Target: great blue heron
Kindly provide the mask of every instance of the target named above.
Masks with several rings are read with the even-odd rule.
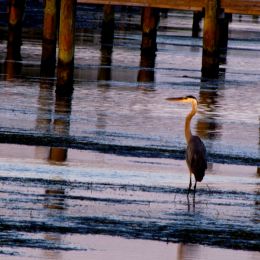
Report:
[[[194,193],[195,195],[197,182],[201,182],[205,174],[205,170],[207,169],[206,149],[204,144],[198,136],[192,135],[190,127],[190,123],[193,116],[196,114],[197,110],[198,102],[196,98],[192,96],[185,96],[187,97],[171,98],[170,98],[165,99],[169,101],[180,102],[187,102],[192,104],[192,109],[188,115],[186,116],[185,127],[185,136],[187,144],[186,155],[186,161],[189,169],[190,175],[190,181],[188,189],[188,195],[190,191],[192,184],[192,174],[194,175],[195,179],[194,189]]]

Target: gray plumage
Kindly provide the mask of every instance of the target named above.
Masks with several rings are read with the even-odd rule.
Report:
[[[201,182],[202,181],[205,174],[205,170],[207,169],[207,162],[206,149],[204,144],[198,136],[196,136],[192,135],[190,127],[191,120],[196,113],[197,111],[198,102],[196,98],[192,96],[185,96],[187,97],[175,98],[167,98],[168,101],[187,102],[192,104],[192,109],[188,115],[186,116],[185,125],[185,138],[187,143],[186,156],[186,161],[189,169],[190,175],[190,181],[188,189],[188,195],[190,191],[192,184],[192,177],[191,179],[192,174],[193,174],[195,178],[194,191],[195,194],[196,190],[196,186],[197,182]]]
[[[207,168],[206,150],[205,146],[201,140],[198,136],[192,136],[189,141],[187,146],[186,153],[186,161],[189,168],[190,172],[194,174],[196,181],[201,182],[205,174],[205,171]]]

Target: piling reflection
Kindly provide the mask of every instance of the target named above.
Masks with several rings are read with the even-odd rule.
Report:
[[[52,114],[53,121],[46,121],[46,126],[50,122],[50,126],[51,134],[55,136],[64,137],[69,136],[70,126],[70,120],[72,100],[72,93],[56,91],[53,115]],[[58,185],[55,185],[55,187],[49,186],[45,191],[45,203],[44,205],[47,211],[47,218],[51,222],[58,218],[61,219],[66,210],[65,195],[66,191],[62,184],[59,189]],[[48,159],[51,164],[62,163],[67,160],[67,155],[68,149],[63,147],[51,147],[49,151],[49,155]],[[54,233],[51,235],[47,233],[44,238],[52,244],[60,245],[62,242],[61,233]],[[59,253],[53,252],[47,254],[48,257],[59,258]],[[50,106],[44,107],[50,111]],[[44,102],[40,102],[44,106]]]
[[[7,54],[6,59],[4,65],[4,70],[5,80],[8,81],[12,80],[13,79],[18,75],[21,73],[22,67],[21,59],[17,57],[20,57],[20,50],[19,53],[13,53],[18,50],[14,50],[10,45],[7,50]]]
[[[260,116],[258,119],[259,122],[257,123],[259,124],[258,129],[258,137],[259,135],[258,144],[258,150],[260,153]],[[258,164],[257,169],[256,171],[258,176],[260,176],[260,164],[259,166]]]
[[[44,207],[46,211],[46,217],[47,221],[51,222],[54,221],[58,217],[60,220],[65,213],[66,207],[64,195],[65,195],[65,189],[61,187],[60,189],[50,187],[50,188],[46,189],[45,192],[45,198]],[[60,233],[44,233],[44,236],[45,240],[49,241],[50,246],[51,245],[61,245],[62,243],[62,234]],[[60,254],[59,251],[55,250],[50,251],[50,249],[43,253],[49,258],[58,259]]]
[[[218,120],[216,115],[220,96],[219,93],[218,85],[214,84],[214,85],[209,81],[201,81],[201,84],[199,96],[199,101],[200,105],[203,109],[205,112],[204,116],[199,118],[197,122],[196,129],[197,134],[203,138],[203,139],[214,140],[219,139],[221,134],[221,131],[222,127]],[[210,84],[210,92],[209,89],[208,90]]]
[[[54,97],[53,91],[54,87],[54,78],[42,78],[40,82],[39,94],[38,99],[38,109],[36,123],[36,129],[41,132],[42,132],[46,133],[44,134],[51,133],[51,121],[53,109]]]
[[[63,137],[69,136],[70,126],[71,105],[72,103],[72,93],[64,95],[59,92],[56,92],[55,108],[54,115],[53,127],[52,130],[53,134],[58,136]],[[50,150],[50,154],[49,157],[50,161],[58,162],[62,162],[66,161],[67,157],[67,148],[52,147]]]
[[[101,48],[100,65],[99,67],[97,81],[98,79],[98,86],[102,87],[103,86],[109,86],[109,82],[111,79],[111,71],[112,57],[113,47],[111,46],[102,45]]]
[[[191,244],[186,244],[180,243],[178,246],[177,254],[177,258],[178,260],[193,259],[200,259],[200,247],[199,245]]]
[[[156,55],[155,51],[148,53],[144,51],[141,51],[140,64],[140,70],[139,68],[137,80],[139,84],[139,87],[145,87],[145,84],[150,83],[153,83],[155,80],[154,70],[155,64]],[[142,84],[143,82],[144,84]]]

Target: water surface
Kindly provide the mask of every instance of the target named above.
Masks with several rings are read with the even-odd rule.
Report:
[[[231,24],[227,55],[222,61],[218,79],[212,80],[201,78],[202,37],[191,38],[192,12],[169,12],[167,18],[161,18],[157,41],[158,49],[154,60],[140,56],[141,35],[139,25],[141,11],[137,8],[131,11],[117,9],[116,16],[117,23],[113,48],[100,48],[100,27],[102,20],[102,9],[91,6],[82,6],[78,9],[73,92],[71,96],[63,97],[55,94],[56,76],[42,77],[40,72],[41,50],[41,30],[42,8],[37,7],[26,12],[21,61],[6,61],[5,21],[1,20],[0,59],[0,201],[0,253],[7,259],[70,259],[71,253],[81,257],[89,256],[95,259],[124,254],[123,259],[140,259],[138,243],[149,248],[146,259],[154,258],[153,248],[157,246],[160,253],[165,252],[165,258],[188,259],[204,259],[205,253],[210,255],[207,259],[230,259],[240,257],[244,259],[256,259],[259,255],[259,165],[259,133],[260,31],[258,21],[249,16],[234,16]],[[199,185],[195,200],[186,196],[188,181],[187,167],[184,160],[185,142],[183,130],[186,115],[190,109],[190,105],[167,103],[166,97],[193,95],[199,100],[199,111],[192,121],[192,132],[201,136],[207,148],[209,165],[205,179]],[[134,245],[137,255],[120,250]],[[5,12],[2,4],[1,15]]]

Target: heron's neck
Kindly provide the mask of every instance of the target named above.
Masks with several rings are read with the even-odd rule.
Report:
[[[185,123],[185,136],[187,144],[188,144],[188,143],[192,136],[190,125],[192,117],[196,114],[197,110],[197,102],[195,101],[193,102],[192,103],[192,109],[188,115],[187,115]]]

